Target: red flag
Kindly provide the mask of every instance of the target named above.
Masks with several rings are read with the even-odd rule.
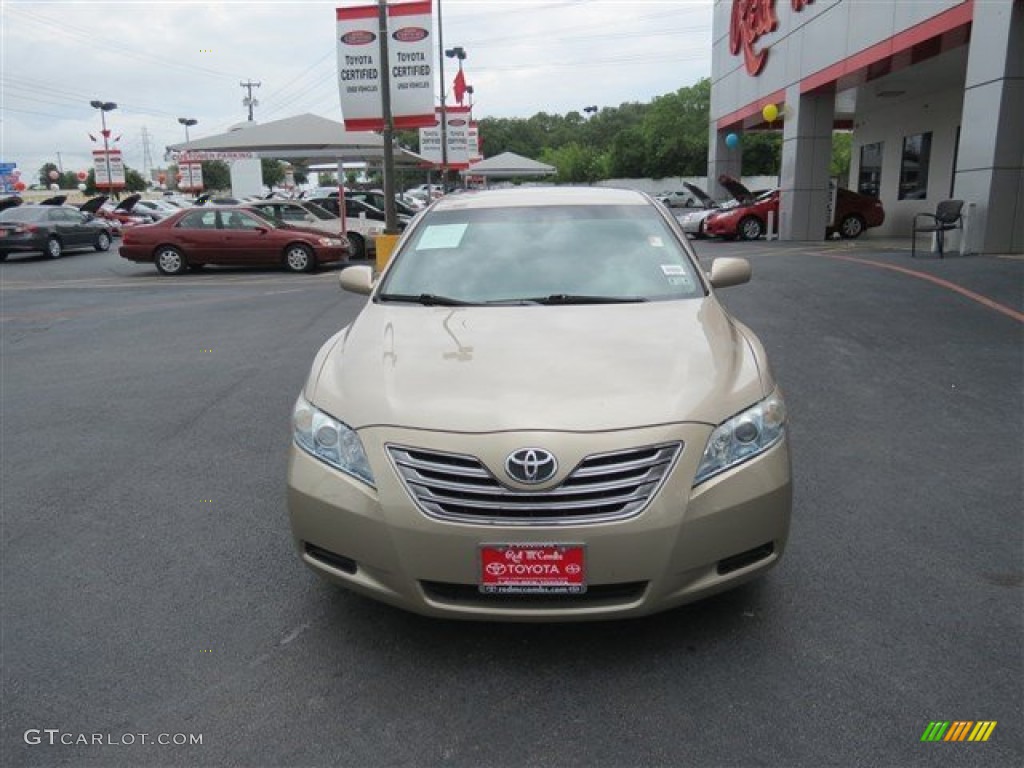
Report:
[[[460,105],[462,105],[466,91],[466,85],[463,70],[460,68],[454,80],[453,89],[455,101]]]
[[[101,136],[102,134],[105,138],[109,138],[111,131],[108,129],[106,129],[101,131]]]

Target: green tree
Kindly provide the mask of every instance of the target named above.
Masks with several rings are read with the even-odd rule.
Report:
[[[565,183],[585,183],[590,184],[605,176],[603,158],[596,148],[589,146],[584,146],[576,142],[572,142],[557,148],[546,148],[541,154],[540,161],[557,167],[556,182]]]
[[[219,160],[211,160],[201,162],[202,169],[203,185],[205,190],[229,190],[231,187],[230,168],[226,162]],[[177,167],[173,167],[169,171],[171,177],[176,179],[178,171]]]
[[[283,164],[278,160],[263,158],[261,161],[262,176],[264,185],[272,188],[283,183],[285,176]]]

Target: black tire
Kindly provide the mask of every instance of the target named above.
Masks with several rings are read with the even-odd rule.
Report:
[[[174,246],[165,245],[156,249],[154,256],[154,262],[158,271],[164,275],[173,276],[182,274],[187,270],[188,266],[187,260],[182,252]]]
[[[294,243],[286,246],[284,257],[284,267],[290,271],[298,273],[311,272],[315,269],[316,264],[315,255],[310,247],[301,243]]]
[[[760,238],[765,230],[761,220],[754,216],[747,216],[740,221],[737,227],[737,234],[740,239],[745,240],[755,240]]]
[[[60,240],[56,237],[50,237],[47,242],[46,247],[46,255],[51,259],[57,259],[61,257],[63,253],[63,248]]]
[[[5,262],[8,256],[8,254],[6,253],[0,253],[0,262]]]
[[[94,246],[95,250],[99,252],[105,252],[109,250],[111,243],[110,235],[106,231],[101,231],[97,236]]]
[[[839,225],[838,229],[840,236],[844,239],[855,239],[861,235],[866,228],[866,224],[863,218],[856,214],[849,214],[843,218]]]
[[[347,237],[350,243],[351,248],[350,257],[352,259],[362,259],[367,257],[366,248],[366,243],[364,239],[361,235],[353,233],[349,233]]]

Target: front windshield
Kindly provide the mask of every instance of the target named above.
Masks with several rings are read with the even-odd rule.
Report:
[[[338,218],[338,217],[332,214],[317,204],[313,203],[305,203],[302,207],[320,220],[325,220],[332,221]]]
[[[682,244],[653,206],[561,206],[459,209],[429,212],[396,257],[376,298],[432,296],[475,304],[581,298],[642,301],[702,297],[702,285]]]

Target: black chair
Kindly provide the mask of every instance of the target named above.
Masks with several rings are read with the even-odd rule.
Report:
[[[962,200],[945,200],[938,203],[935,213],[919,213],[914,216],[912,234],[912,257],[916,257],[916,241],[918,232],[932,233],[936,234],[940,259],[944,257],[944,233],[949,230],[962,229],[963,220],[961,211],[964,204]],[[919,224],[919,219],[924,219],[923,223]]]

